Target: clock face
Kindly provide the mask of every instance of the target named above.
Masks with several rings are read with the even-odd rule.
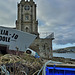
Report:
[[[27,4],[25,7],[25,10],[29,10],[30,8]]]

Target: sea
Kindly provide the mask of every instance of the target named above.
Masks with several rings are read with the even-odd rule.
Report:
[[[53,56],[56,57],[61,57],[68,58],[75,59],[75,53],[53,53]]]

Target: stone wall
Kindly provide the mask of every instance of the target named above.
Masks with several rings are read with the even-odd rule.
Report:
[[[52,48],[52,40],[50,39],[46,39],[38,38],[40,39],[36,39],[31,45],[30,48],[37,52],[41,57],[46,58],[52,58],[53,57]]]

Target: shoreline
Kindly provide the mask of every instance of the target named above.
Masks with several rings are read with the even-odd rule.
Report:
[[[75,52],[52,52],[55,53],[75,53]]]
[[[50,60],[62,62],[64,63],[75,64],[75,59],[68,58],[60,57],[54,57]]]

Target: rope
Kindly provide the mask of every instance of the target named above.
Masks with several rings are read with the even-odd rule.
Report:
[[[42,75],[46,75],[46,67],[48,63],[52,63],[61,64],[61,62],[57,62],[49,60],[50,61],[47,61],[44,65],[39,71],[37,75],[39,75],[41,72],[42,70]]]
[[[33,75],[37,74],[39,71],[38,69],[37,71],[33,73]]]

